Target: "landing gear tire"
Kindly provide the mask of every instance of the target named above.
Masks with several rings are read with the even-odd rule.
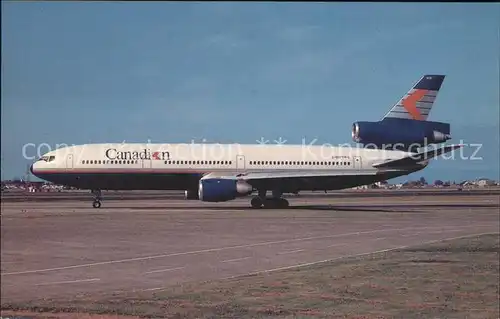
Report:
[[[259,197],[254,197],[253,199],[252,197],[251,204],[252,208],[256,208],[254,209],[261,208],[263,205],[263,200]]]
[[[285,199],[281,198],[273,199],[275,198],[271,199],[267,199],[264,203],[264,207],[268,209],[281,209],[289,207],[289,202]]]
[[[91,192],[94,198],[92,206],[95,208],[99,208],[101,207],[101,203],[102,195],[101,190],[91,190]]]

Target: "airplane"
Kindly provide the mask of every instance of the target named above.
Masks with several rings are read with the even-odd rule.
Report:
[[[257,193],[250,202],[252,208],[287,208],[289,204],[282,194],[304,191],[324,191],[345,189],[391,179],[424,169],[432,158],[456,150],[464,145],[449,145],[439,148],[420,150],[428,144],[439,144],[451,138],[449,124],[426,121],[444,79],[445,75],[424,75],[390,110],[380,122],[357,122],[353,124],[352,138],[356,142],[365,143],[363,147],[342,147],[313,145],[211,144],[175,144],[109,143],[69,146],[48,152],[31,165],[31,172],[37,177],[58,184],[91,190],[94,208],[101,208],[102,190],[184,190],[186,200],[200,200],[206,202],[223,202]],[[410,142],[420,147],[417,151],[399,150],[395,145],[408,147]],[[391,147],[384,149],[380,142],[386,142]]]

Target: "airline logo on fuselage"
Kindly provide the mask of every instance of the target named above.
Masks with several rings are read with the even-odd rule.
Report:
[[[137,159],[146,160],[170,160],[170,153],[167,151],[158,151],[152,152],[148,149],[144,149],[140,151],[120,151],[116,149],[112,148],[106,150],[105,155],[108,159],[113,160],[139,160]]]

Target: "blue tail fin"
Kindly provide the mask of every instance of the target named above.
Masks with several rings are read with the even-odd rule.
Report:
[[[424,75],[407,93],[407,94],[397,102],[383,118],[394,118],[420,120],[425,121],[428,117],[445,77],[445,75]]]

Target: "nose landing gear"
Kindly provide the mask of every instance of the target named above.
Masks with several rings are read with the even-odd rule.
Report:
[[[94,198],[92,206],[95,208],[99,208],[101,207],[101,203],[102,195],[101,190],[92,190],[91,193],[93,194]]]

